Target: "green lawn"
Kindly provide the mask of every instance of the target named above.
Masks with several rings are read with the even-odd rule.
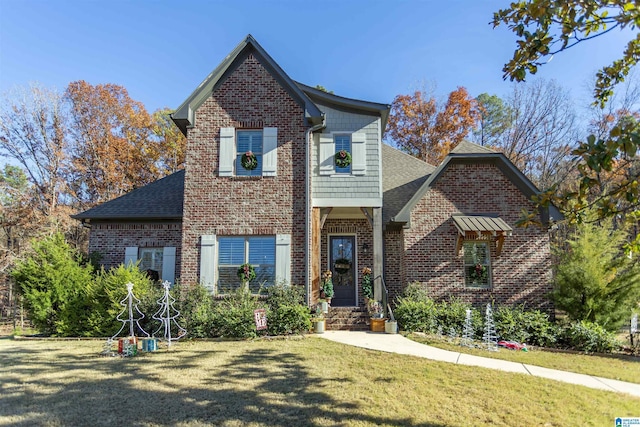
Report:
[[[487,351],[482,349],[465,347],[434,336],[427,336],[420,334],[410,334],[406,336],[415,341],[443,349],[468,354],[517,362],[532,365],[613,379],[640,384],[640,356],[612,355],[601,356],[582,354],[575,354],[536,350],[526,352],[501,349],[497,352]]]
[[[336,426],[450,426],[473,425],[522,426],[613,425],[614,417],[639,416],[640,398],[556,382],[534,377],[437,362],[406,356],[383,353],[347,346],[314,337],[303,339],[281,340],[181,342],[172,348],[127,359],[99,356],[103,343],[98,341],[36,341],[0,339],[0,425],[76,426],[81,425],[110,426],[123,425],[146,426]]]

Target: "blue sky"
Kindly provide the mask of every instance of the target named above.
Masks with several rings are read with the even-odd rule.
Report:
[[[82,79],[92,84],[113,83],[125,86],[133,99],[143,102],[150,112],[162,107],[176,108],[247,34],[251,33],[290,77],[308,85],[320,84],[342,96],[390,104],[394,97],[435,82],[439,96],[444,96],[458,86],[465,86],[474,97],[483,92],[506,96],[511,83],[502,79],[502,65],[511,58],[516,39],[505,27],[494,29],[489,25],[493,12],[508,5],[509,1],[398,1],[356,0],[312,1],[160,1],[0,0],[0,92],[34,82],[63,91],[70,82]],[[538,72],[538,76],[556,80],[570,91],[578,104],[588,105],[586,86],[597,69],[620,56],[629,34],[614,33],[558,55]]]

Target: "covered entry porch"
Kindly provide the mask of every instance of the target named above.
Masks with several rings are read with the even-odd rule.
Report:
[[[366,266],[372,270],[372,278],[383,277],[383,254],[381,208],[363,207],[314,207],[312,216],[311,251],[311,278],[312,286],[309,300],[312,305],[318,302],[320,298],[322,274],[327,271],[331,271],[334,290],[334,295],[331,301],[331,307],[357,307],[364,308],[364,299],[362,291],[362,271]],[[374,280],[374,298],[378,300],[382,299],[382,279]]]

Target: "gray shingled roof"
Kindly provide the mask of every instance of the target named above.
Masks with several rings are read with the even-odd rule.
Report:
[[[496,151],[484,146],[479,145],[465,140],[463,140],[449,153],[456,154],[477,154],[492,153],[496,153]]]
[[[175,173],[132,191],[120,197],[104,203],[72,217],[79,220],[92,219],[181,219],[183,215],[184,183],[184,169]]]
[[[386,144],[382,144],[383,191],[383,224],[387,224],[409,201],[414,194],[418,191],[429,176],[435,169],[436,167],[398,150]]]

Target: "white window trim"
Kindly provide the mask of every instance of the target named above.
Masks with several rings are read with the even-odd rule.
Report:
[[[125,256],[124,265],[127,266],[130,264],[139,265],[140,259],[140,251],[148,249],[163,249],[163,257],[162,270],[158,272],[163,281],[168,281],[172,286],[175,282],[176,247],[169,246],[159,247],[143,247],[133,246],[125,248]]]
[[[243,177],[265,177],[277,176],[278,160],[278,156],[277,152],[278,146],[278,136],[277,127],[267,127],[252,129],[240,129],[233,127],[221,127],[220,132],[219,160],[218,175],[222,177],[232,177],[236,176]],[[236,161],[238,153],[237,144],[237,132],[244,131],[262,131],[262,168],[261,175],[238,175],[236,168]]]
[[[493,271],[492,267],[491,250],[491,246],[489,241],[485,240],[464,240],[463,243],[463,255],[462,259],[463,263],[463,282],[466,289],[492,289],[493,285],[492,280],[492,275]],[[474,286],[467,283],[467,269],[472,266],[470,264],[466,264],[465,260],[464,249],[466,244],[482,244],[486,245],[486,264],[482,264],[487,268],[487,286]]]
[[[367,165],[366,152],[367,146],[366,142],[367,140],[366,133],[358,131],[357,132],[345,131],[333,131],[319,134],[318,156],[319,160],[319,174],[323,176],[340,177],[346,178],[347,177],[366,175]],[[351,148],[350,153],[352,157],[350,172],[336,172],[334,157],[336,153],[335,142],[335,136],[349,135],[351,140]]]
[[[218,239],[228,237],[239,237],[247,239],[253,237],[275,237],[275,253],[274,276],[274,285],[278,284],[281,280],[287,284],[291,283],[291,234],[277,234],[275,235],[228,235],[218,236],[212,235],[206,236],[202,236],[203,243],[206,237],[210,245],[212,240],[216,240],[212,244],[217,248],[212,253],[214,262],[212,263],[214,280],[212,284],[206,287],[213,293],[217,295],[225,295],[218,289],[219,281],[219,266]],[[245,245],[245,259],[248,259],[248,247]],[[201,260],[201,272],[202,270],[203,260]]]

